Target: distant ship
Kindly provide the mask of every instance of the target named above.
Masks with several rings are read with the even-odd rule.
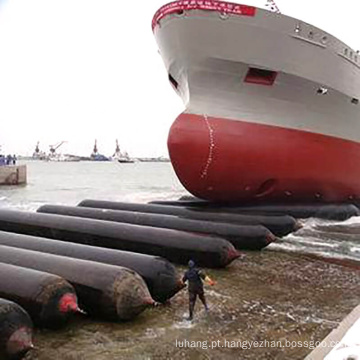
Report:
[[[39,144],[39,142],[37,142],[34,153],[31,157],[25,156],[20,156],[19,159],[28,160],[42,160],[54,162],[77,162],[81,160],[82,159],[78,156],[70,154],[64,154],[56,152],[56,151],[60,146],[66,142],[67,141],[62,141],[54,145],[50,145],[49,153],[48,154],[43,151],[40,151]]]
[[[90,156],[90,160],[95,161],[108,161],[111,160],[107,157],[103,155],[98,152],[97,144],[97,140],[95,140],[95,145],[94,143],[93,151]]]
[[[158,157],[153,157],[139,158],[137,159],[141,162],[170,162],[170,159],[162,156]]]
[[[295,202],[351,202],[360,198],[360,57],[359,53],[323,30],[297,19],[280,14],[276,6],[270,11],[251,6],[211,0],[185,0],[170,3],[160,8],[153,17],[152,28],[168,73],[170,83],[184,102],[186,109],[175,121],[170,130],[168,144],[171,161],[177,175],[186,189],[196,196],[207,200],[232,202],[277,201]]]
[[[39,142],[37,142],[34,153],[33,154],[31,159],[36,160],[46,160],[48,159],[48,155],[43,151],[40,151],[39,144]]]
[[[115,151],[112,157],[112,158],[114,161],[118,161],[120,163],[134,163],[134,160],[130,158],[129,154],[126,151],[122,152],[121,151],[118,142],[118,140],[116,140],[116,146]]]
[[[48,156],[45,160],[56,162],[77,162],[81,160],[79,156],[68,154],[57,153],[56,150],[67,141],[62,141],[54,145],[50,145],[50,151]]]

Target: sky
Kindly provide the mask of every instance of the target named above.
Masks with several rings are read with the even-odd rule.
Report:
[[[167,137],[171,124],[184,109],[183,103],[171,87],[151,29],[151,21],[155,11],[167,2],[163,0],[140,0],[136,1],[106,0],[0,0],[0,144],[4,153],[31,155],[38,140],[41,150],[48,152],[50,146],[66,140],[58,152],[89,156],[97,138],[99,152],[109,156],[115,150],[115,139],[119,139],[120,147],[129,152],[130,156],[167,156]],[[358,19],[360,4],[358,0],[327,1],[323,0],[277,0],[276,2],[282,13],[300,19],[329,32],[355,49],[360,49]],[[245,0],[240,3],[264,7],[265,0]]]

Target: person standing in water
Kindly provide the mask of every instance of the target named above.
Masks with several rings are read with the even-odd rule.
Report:
[[[203,280],[205,280],[211,285],[215,284],[208,276],[203,273],[200,269],[196,268],[194,261],[190,260],[188,264],[189,268],[185,273],[182,280],[184,284],[187,280],[188,282],[189,304],[189,315],[188,320],[193,320],[193,314],[197,296],[199,297],[205,308],[205,311],[209,312],[209,309],[206,302],[203,285]]]

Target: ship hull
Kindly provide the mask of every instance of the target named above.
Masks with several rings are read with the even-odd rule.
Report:
[[[172,165],[182,184],[195,196],[213,201],[236,202],[242,201],[291,202],[331,202],[354,201],[359,193],[360,164],[360,143],[309,132],[227,119],[183,113],[176,120],[171,128],[168,143]]]
[[[211,1],[180,1],[170,4],[155,15],[153,23],[154,33],[172,85],[185,104],[186,110],[176,119],[169,132],[168,145],[171,161],[178,177],[187,190],[196,196],[207,200],[231,202],[284,202],[333,202],[354,201],[360,198],[360,104],[360,57],[342,42],[321,30],[296,19],[255,8],[209,0]]]

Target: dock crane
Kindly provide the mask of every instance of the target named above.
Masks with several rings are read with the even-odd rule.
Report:
[[[50,155],[54,155],[56,150],[67,141],[62,141],[54,145],[50,145]]]
[[[94,155],[94,156],[98,154],[97,141],[95,138],[95,143],[94,144],[92,156]]]
[[[113,155],[113,157],[117,156],[121,156],[121,153],[120,149],[117,138],[116,141],[116,147],[115,151]]]
[[[40,152],[39,143],[39,141],[38,141],[35,148],[34,155],[32,156],[38,156]]]

